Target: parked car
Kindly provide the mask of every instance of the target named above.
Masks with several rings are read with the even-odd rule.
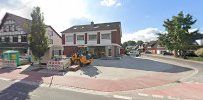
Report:
[[[145,54],[153,54],[149,51],[146,51]]]
[[[164,51],[166,52],[163,52],[163,55],[173,55],[173,53],[168,52]]]
[[[187,51],[186,54],[186,56],[191,57],[197,57],[197,55],[193,52],[195,51]]]
[[[140,52],[138,51],[131,51],[126,54],[126,55],[131,56],[136,56],[136,57],[140,56]]]

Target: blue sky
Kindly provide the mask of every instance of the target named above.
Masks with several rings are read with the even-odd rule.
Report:
[[[60,32],[75,24],[89,24],[91,20],[96,23],[107,22],[117,21],[121,21],[123,34],[122,41],[133,40],[137,41],[138,40],[152,40],[156,39],[155,33],[164,31],[163,22],[165,19],[170,18],[174,15],[177,15],[181,10],[185,13],[189,13],[194,16],[194,19],[197,19],[197,23],[195,24],[193,28],[197,28],[203,31],[203,1],[201,0],[142,0],[60,0],[60,2],[57,0],[49,0],[49,2],[46,0],[0,0],[0,17],[2,17],[5,12],[10,12],[22,16],[30,18],[29,14],[34,6],[39,6],[41,7],[45,17],[45,23],[51,25],[59,32]]]
[[[181,11],[184,11],[185,13],[189,13],[193,15],[195,19],[199,19],[198,20],[195,26],[200,28],[203,27],[203,15],[202,11],[203,9],[203,5],[202,7],[203,1],[201,0],[195,0],[195,2],[191,0],[142,0],[118,0],[122,5],[118,7],[107,7],[105,8],[97,4],[93,6],[93,10],[91,7],[90,12],[94,14],[92,15],[97,15],[99,14],[105,18],[106,20],[113,21],[118,21],[120,20],[122,22],[123,30],[124,31],[128,33],[134,32],[134,31],[142,29],[149,27],[153,27],[158,28],[162,30],[165,30],[162,26],[164,20],[168,18],[170,18],[174,15],[175,15]]]

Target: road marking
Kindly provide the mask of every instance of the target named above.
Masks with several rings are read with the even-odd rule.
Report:
[[[140,93],[138,93],[138,95],[143,96],[148,96],[148,94]]]
[[[195,84],[201,84],[199,82],[195,82]]]
[[[0,80],[9,81],[12,79],[3,78],[0,78]]]
[[[119,95],[113,95],[113,97],[119,99],[132,100],[132,97],[123,96]]]
[[[168,99],[173,100],[181,100],[179,98],[171,97],[172,96],[167,96]]]
[[[157,98],[164,98],[164,96],[160,95],[152,95],[152,97]]]

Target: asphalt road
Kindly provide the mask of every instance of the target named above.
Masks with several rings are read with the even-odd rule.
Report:
[[[132,69],[146,71],[158,72],[173,73],[177,73],[184,72],[192,70],[191,69],[175,65],[162,62],[155,61],[147,59],[144,59],[136,58],[128,56],[124,56],[123,59],[117,60],[95,60],[92,65],[95,66],[100,65],[98,66],[112,67],[121,68]]]
[[[0,100],[123,100],[121,99],[115,98],[112,96],[107,96],[92,94],[77,92],[66,90],[52,88],[44,87],[40,87],[26,84],[17,82],[16,83],[2,80],[0,80],[0,91],[1,89],[0,96]]]

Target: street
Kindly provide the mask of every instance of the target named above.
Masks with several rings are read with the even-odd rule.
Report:
[[[7,81],[0,80],[0,89],[1,91],[0,96],[0,100],[24,100],[28,99],[35,100],[121,100],[123,99],[114,98],[114,97],[91,94],[76,92],[71,91],[67,90],[63,90],[59,89],[44,87],[40,87],[17,82],[15,83]]]

